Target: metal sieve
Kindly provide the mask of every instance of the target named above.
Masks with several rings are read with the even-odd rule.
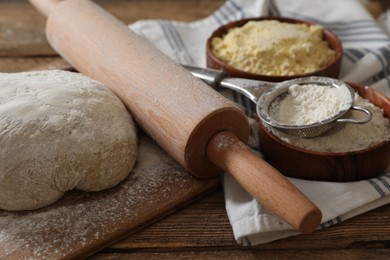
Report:
[[[338,125],[342,123],[363,124],[368,122],[372,119],[372,115],[370,111],[361,107],[353,106],[354,96],[354,90],[344,82],[332,78],[311,76],[312,77],[303,77],[277,83],[255,80],[229,77],[225,72],[217,70],[200,68],[188,66],[183,66],[195,76],[199,78],[212,87],[216,89],[227,88],[242,94],[252,101],[256,106],[256,111],[261,120],[267,125],[285,132],[289,134],[305,138],[312,138],[324,135]],[[287,93],[291,85],[301,85],[310,84],[321,85],[336,88],[347,98],[347,105],[335,115],[322,121],[311,124],[303,125],[297,125],[283,124],[274,119],[270,116],[269,109],[271,104],[275,99],[279,98]],[[351,110],[357,110],[367,115],[362,119],[345,118],[346,113]]]
[[[269,90],[261,95],[257,103],[257,113],[262,121],[268,125],[283,131],[289,134],[305,138],[312,138],[324,135],[332,129],[339,123],[344,123],[361,124],[369,122],[371,120],[372,116],[371,112],[363,107],[353,106],[354,96],[354,91],[346,83],[332,78],[322,77],[304,77],[282,82],[278,84],[272,89]],[[294,85],[309,85],[313,84],[313,87],[320,85],[333,88],[337,88],[340,94],[345,97],[346,104],[343,109],[341,109],[335,115],[318,122],[305,125],[294,125],[281,123],[274,119],[270,114],[270,106],[276,99],[281,98],[288,93],[290,87]],[[344,115],[351,110],[356,110],[365,113],[367,116],[361,119],[343,118]]]

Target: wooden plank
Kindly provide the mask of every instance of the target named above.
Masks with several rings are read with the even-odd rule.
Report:
[[[134,169],[125,181],[113,188],[102,192],[89,192],[73,191],[66,193],[64,197],[50,206],[37,210],[16,212],[0,211],[0,259],[27,259],[44,258],[48,259],[69,258],[80,258],[95,252],[159,219],[218,187],[220,182],[218,177],[206,180],[201,180],[193,177],[182,167],[164,152],[149,138],[145,135],[141,135],[138,158]]]
[[[37,70],[49,70],[54,69],[71,70],[72,68],[66,61],[61,58],[57,56],[51,57],[47,57],[37,56],[35,57],[0,57],[0,72],[5,72],[9,73],[14,72],[30,71]]]
[[[26,0],[0,0],[0,56],[15,56],[56,55],[47,42],[44,33],[45,20]],[[129,24],[141,19],[171,19],[181,21],[192,21],[204,18],[212,13],[221,6],[225,2],[222,0],[167,0],[163,2],[159,0],[130,1],[122,0],[97,0],[96,2],[123,22]],[[376,17],[380,15],[389,5],[386,1],[370,1],[367,6],[368,10]]]
[[[196,20],[202,19],[211,14],[221,6],[226,1],[222,0],[163,0],[165,1],[157,0],[131,1],[121,0],[116,0],[112,1],[108,0],[97,0],[96,2],[123,22],[129,24],[141,19],[173,19],[179,21],[184,21],[188,22]]]
[[[387,0],[370,0],[366,3],[366,7],[370,13],[375,17],[373,18],[378,18],[382,13],[390,7],[390,2]]]
[[[17,1],[1,1],[0,16],[0,56],[13,56],[36,55],[54,55],[53,51],[49,46],[46,40],[44,31],[45,19],[41,16],[31,7],[27,1],[15,0]]]
[[[51,56],[56,54],[49,45],[46,39],[44,30],[45,26],[45,18],[40,15],[27,1],[17,0],[2,0],[0,3],[0,56],[6,57],[13,56],[35,56],[39,55],[46,56]],[[225,1],[219,0],[212,1],[204,0],[199,0],[195,1],[191,0],[167,0],[162,3],[160,0],[132,1],[118,0],[113,1],[105,0],[99,0],[94,2],[96,2],[127,25],[140,19],[172,19],[184,21],[192,21],[206,17],[219,7]]]
[[[390,253],[390,249],[373,249],[369,250],[365,249],[339,250],[317,250],[303,251],[299,249],[282,251],[278,250],[222,250],[214,249],[210,251],[194,251],[188,250],[185,252],[161,252],[157,253],[151,252],[135,252],[127,254],[119,253],[97,254],[90,258],[92,260],[109,260],[113,259],[118,260],[126,259],[141,260],[147,259],[151,260],[172,259],[199,259],[204,260],[227,259],[253,260],[264,259],[315,259],[331,260],[338,259],[388,259]]]
[[[224,206],[223,192],[220,190],[173,215],[169,216],[133,235],[119,242],[112,245],[109,249],[115,249],[119,251],[131,250],[150,250],[156,247],[157,243],[159,248],[174,250],[176,248],[192,248],[192,250],[219,247],[226,250],[230,249],[253,249],[253,247],[248,247],[243,248],[235,242],[226,212]],[[358,216],[334,226],[317,231],[312,234],[295,236],[254,247],[256,249],[279,250],[293,250],[298,248],[304,250],[346,249],[351,248],[390,248],[390,205],[386,205]]]

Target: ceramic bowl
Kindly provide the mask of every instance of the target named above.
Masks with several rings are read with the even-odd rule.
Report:
[[[288,18],[278,17],[261,17],[257,18],[245,19],[235,21],[222,26],[215,30],[208,39],[206,45],[206,58],[207,66],[210,68],[223,70],[233,77],[246,78],[274,82],[279,82],[299,77],[314,76],[325,76],[335,78],[339,76],[341,65],[343,50],[341,42],[335,34],[324,27],[323,34],[323,39],[327,41],[330,48],[336,51],[336,58],[330,63],[318,70],[310,73],[287,76],[274,76],[258,74],[243,71],[229,65],[217,58],[212,51],[212,40],[216,37],[222,37],[227,33],[229,29],[236,27],[240,27],[250,21],[273,20],[277,20],[281,22],[294,23],[302,23],[312,25],[315,23]]]
[[[369,148],[353,152],[334,153],[326,152],[317,152],[303,149],[283,141],[280,138],[273,134],[260,122],[259,129],[261,144],[266,160],[283,174],[287,176],[303,179],[323,181],[346,182],[357,181],[374,177],[384,172],[390,161],[390,141],[388,140]],[[378,107],[382,108],[386,117],[390,119],[390,99],[373,89],[355,84],[349,83],[351,87],[357,91],[361,97],[365,98]]]

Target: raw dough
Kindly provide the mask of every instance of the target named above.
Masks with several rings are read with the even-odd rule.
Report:
[[[0,73],[0,208],[8,210],[25,210],[39,208],[52,203],[58,199],[68,190],[77,189],[89,191],[98,191],[115,186],[127,176],[133,168],[137,154],[137,143],[136,128],[132,118],[123,104],[113,93],[101,84],[78,73],[57,70],[49,71],[14,73]]]

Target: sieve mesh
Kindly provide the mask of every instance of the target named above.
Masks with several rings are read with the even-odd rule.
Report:
[[[306,77],[304,78],[300,78],[279,83],[276,87],[261,96],[257,105],[257,112],[262,121],[268,125],[283,131],[289,134],[305,138],[312,138],[324,135],[334,128],[337,122],[356,123],[367,123],[372,117],[370,111],[357,107],[353,107],[355,109],[361,111],[369,115],[363,120],[356,120],[348,119],[339,120],[342,116],[352,108],[354,98],[354,92],[346,83],[332,78],[322,77]],[[271,104],[277,99],[288,93],[289,87],[296,84],[301,85],[313,84],[313,87],[320,86],[318,87],[325,86],[336,88],[342,92],[346,97],[347,105],[335,115],[319,122],[305,125],[293,125],[280,123],[271,116],[270,109]]]

